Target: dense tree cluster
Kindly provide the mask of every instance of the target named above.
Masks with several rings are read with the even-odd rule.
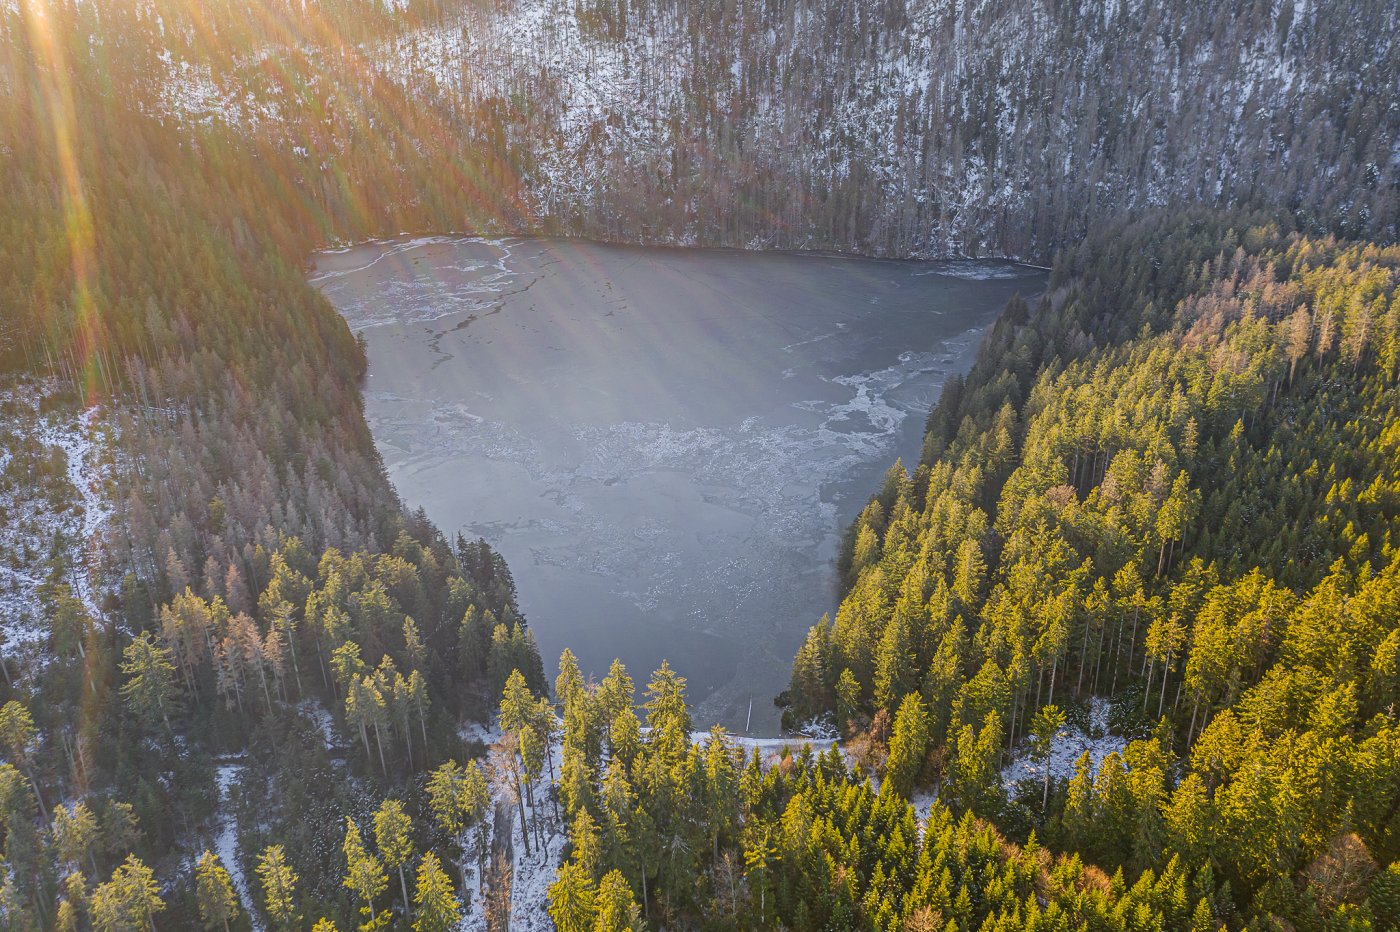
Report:
[[[162,120],[135,89],[151,59],[129,53],[128,10],[57,4],[37,12],[27,5],[0,10],[0,199],[0,253],[0,361],[7,373],[32,372],[66,388],[53,402],[92,408],[113,439],[101,541],[55,541],[33,553],[43,636],[5,664],[6,784],[0,927],[22,929],[247,928],[249,908],[270,928],[300,928],[321,917],[349,929],[357,911],[340,879],[328,834],[351,813],[368,837],[375,805],[386,795],[408,807],[414,828],[410,857],[400,835],[364,844],[397,882],[372,905],[400,920],[441,928],[466,888],[444,883],[427,853],[461,862],[482,814],[470,806],[435,817],[418,779],[446,761],[470,754],[458,733],[460,719],[488,714],[513,669],[542,691],[541,667],[505,563],[482,542],[447,542],[421,515],[406,514],[388,483],[361,413],[362,346],[304,276],[301,260],[335,231],[332,209],[304,184],[295,155],[210,127],[192,133]],[[72,588],[77,544],[100,551],[88,592]],[[64,462],[40,462],[35,493],[63,483]],[[228,896],[229,877],[258,877],[267,895]],[[15,471],[39,461],[16,442]],[[226,842],[211,859],[198,856],[218,838]],[[335,204],[359,203],[341,190]]]
[[[14,836],[19,820],[31,814],[34,796],[12,786],[12,766],[0,767],[0,787],[5,787],[6,849],[20,855],[40,854],[53,860],[39,867],[58,871],[47,880],[59,890],[56,908],[48,912],[28,900],[28,878],[15,882],[24,863],[7,863],[7,873],[0,891],[0,918],[7,929],[54,928],[67,931],[90,928],[102,932],[136,932],[159,927],[221,929],[248,928],[247,909],[221,856],[207,849],[199,856],[179,893],[194,903],[171,904],[149,865],[130,853],[106,875],[98,866],[110,858],[112,828],[99,823],[83,802],[57,809],[51,827],[40,835]],[[419,932],[444,932],[458,927],[463,909],[454,884],[435,854],[416,850],[412,821],[400,801],[389,797],[372,816],[372,848],[353,819],[345,818],[341,881],[344,887],[365,903],[360,912],[368,921],[359,928],[390,928],[395,921],[393,909],[375,911],[375,899],[387,906],[388,870],[397,874],[403,912],[414,917],[412,928]],[[305,928],[299,877],[281,845],[269,845],[256,857],[257,905],[269,929],[286,930]],[[325,915],[312,926],[314,932],[333,932],[341,927]],[[417,863],[413,895],[409,891],[406,869]],[[330,904],[313,904],[320,912]]]
[[[824,714],[889,750],[885,777],[897,788],[938,782],[946,799],[990,817],[1003,814],[999,764],[1024,740],[1034,747],[1053,740],[1055,705],[1111,697],[1126,727],[1157,730],[1093,771],[1087,757],[1067,787],[1044,785],[1035,819],[1044,839],[1104,866],[1162,870],[1173,855],[1189,866],[1208,860],[1240,909],[1294,919],[1364,900],[1364,883],[1342,898],[1299,877],[1345,837],[1350,855],[1385,864],[1400,858],[1400,750],[1394,653],[1400,641],[1400,463],[1394,437],[1400,357],[1400,251],[1307,237],[1270,225],[1200,216],[1149,220],[1064,255],[1035,310],[1013,301],[969,378],[951,388],[930,417],[925,459],[911,476],[897,466],[850,532],[843,564],[849,589],[835,618],[812,629],[794,664],[788,714],[793,722]]]
[[[359,734],[369,757],[369,735],[375,735],[378,761],[385,768],[384,737],[391,734],[398,742],[391,756],[413,767],[415,747],[426,746],[430,692],[450,697],[457,712],[470,707],[474,687],[479,708],[485,695],[498,693],[511,670],[529,670],[533,683],[541,683],[538,653],[518,614],[507,570],[497,554],[488,557],[489,576],[471,572],[471,559],[486,547],[459,540],[455,554],[440,541],[426,547],[404,532],[389,554],[343,553],[330,548],[314,563],[299,540],[290,537],[268,557],[263,575],[268,582],[255,601],[236,584],[236,566],[229,572],[230,585],[206,599],[188,586],[159,612],[159,635],[145,632],[126,648],[130,677],[123,689],[130,703],[150,693],[140,707],[155,710],[175,687],[195,705],[208,698],[214,706],[244,717],[327,690],[343,703],[345,719]],[[143,685],[144,671],[159,669],[160,688]]]
[[[214,755],[251,747],[254,763],[240,765],[246,820],[259,826],[243,837],[249,856],[262,844],[256,872],[269,892],[263,908],[275,927],[298,928],[295,902],[335,916],[341,907],[324,853],[324,827],[307,816],[341,822],[380,787],[412,799],[420,823],[416,831],[403,803],[391,798],[375,818],[375,856],[396,874],[398,896],[379,904],[399,916],[449,915],[458,888],[425,858],[450,851],[465,886],[470,852],[483,853],[487,783],[475,760],[464,768],[448,759],[461,748],[457,722],[491,712],[493,695],[542,692],[545,686],[535,645],[518,612],[511,580],[502,560],[481,542],[418,541],[404,531],[387,554],[325,552],[316,560],[297,538],[287,537],[262,565],[260,590],[230,583],[207,597],[196,582],[159,609],[154,625],[127,637],[96,622],[62,582],[47,588],[50,631],[46,667],[21,671],[7,690],[14,698],[0,708],[0,742],[9,789],[0,793],[8,826],[0,840],[9,892],[0,909],[7,928],[49,928],[60,909],[101,929],[141,928],[167,904],[149,897],[152,870],[179,870],[181,845],[209,837],[204,822],[221,793],[210,794]],[[219,863],[205,858],[196,873],[176,881],[172,929],[195,907],[214,925],[236,916]],[[351,874],[367,910],[381,894],[357,854]],[[349,774],[326,760],[327,745],[352,758]],[[329,708],[323,736],[308,722]],[[411,870],[419,871],[417,894],[408,892]],[[301,900],[287,891],[300,882]]]
[[[663,665],[646,689],[646,723],[640,728],[630,705],[613,700],[631,682],[619,664],[601,684],[584,684],[566,653],[557,686],[564,708],[565,765],[559,788],[571,826],[569,851],[550,893],[551,915],[560,930],[622,930],[656,927],[890,929],[1004,928],[1009,929],[1214,929],[1234,916],[1228,892],[1205,862],[1173,854],[1160,867],[1127,875],[1121,866],[1111,877],[1072,854],[1052,854],[1032,836],[1018,846],[960,804],[933,803],[918,814],[899,787],[893,762],[880,792],[850,766],[839,747],[815,754],[809,744],[765,761],[757,750],[750,756],[719,728],[707,736],[692,736],[684,698],[684,681]],[[1376,888],[1391,891],[1400,875],[1394,871]],[[893,739],[890,760],[901,752]]]
[[[830,714],[848,737],[844,752],[751,759],[725,735],[691,736],[680,682],[663,666],[648,689],[644,726],[617,696],[632,685],[619,666],[599,685],[584,683],[566,654],[555,689],[565,715],[559,790],[572,845],[550,898],[560,928],[593,928],[621,878],[638,899],[642,923],[765,928],[1274,928],[1394,928],[1400,880],[1400,757],[1396,654],[1400,639],[1400,473],[1394,434],[1400,362],[1400,250],[1305,236],[1261,217],[1185,214],[1114,229],[1065,254],[1035,309],[1015,300],[995,328],[972,375],[952,386],[930,418],[924,460],[912,476],[897,466],[851,530],[842,563],[848,590],[834,621],[815,626],[795,661],[787,702],[790,721]],[[1065,780],[1047,767],[1062,728],[1095,695],[1112,702],[1114,727],[1139,737],[1097,762],[1086,752]],[[1001,767],[1016,750],[1043,762],[1045,776],[1007,798]],[[923,821],[906,800],[931,789],[939,795]]]
[[[113,597],[139,604],[138,614],[181,591],[167,573],[172,550],[195,581],[210,573],[222,579],[232,563],[250,581],[259,557],[292,534],[314,549],[385,551],[408,523],[385,476],[362,415],[363,348],[327,302],[306,280],[302,264],[313,248],[339,236],[363,236],[425,227],[460,228],[466,203],[499,218],[510,211],[483,206],[481,190],[505,188],[504,175],[473,190],[440,181],[450,154],[435,149],[410,165],[397,154],[412,145],[376,133],[372,144],[331,165],[337,181],[275,139],[237,134],[227,126],[179,127],[160,115],[144,84],[158,64],[156,24],[169,21],[171,45],[192,18],[208,26],[208,8],[53,3],[26,20],[29,3],[0,12],[0,142],[5,156],[0,174],[0,237],[7,273],[0,282],[0,363],[7,369],[58,375],[86,403],[120,400],[107,411],[123,461],[115,470],[114,515],[103,548]],[[412,107],[382,103],[404,133],[413,134]],[[226,24],[250,24],[247,16],[229,13]],[[354,20],[351,3],[336,22]],[[495,152],[484,140],[470,152]],[[227,46],[205,42],[204,55]]]

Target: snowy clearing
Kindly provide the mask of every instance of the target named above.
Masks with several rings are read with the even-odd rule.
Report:
[[[255,932],[261,932],[263,927],[258,914],[254,908],[249,886],[238,857],[237,834],[237,817],[232,811],[231,791],[241,776],[246,765],[242,760],[220,764],[217,769],[218,807],[218,824],[219,828],[214,851],[224,868],[228,871],[242,907],[249,917]]]
[[[1057,733],[1049,763],[1050,775],[1053,780],[1067,780],[1073,777],[1077,759],[1086,752],[1090,753],[1092,768],[1096,771],[1104,759],[1111,753],[1121,753],[1128,743],[1125,737],[1109,733],[1110,702],[1105,698],[1095,697],[1090,702],[1089,722],[1087,728],[1066,726]],[[1032,760],[1027,748],[1020,748],[1011,764],[1002,770],[1002,784],[1009,793],[1014,793],[1019,782],[1027,780],[1043,781],[1046,772],[1041,762]]]
[[[91,615],[98,618],[102,575],[102,537],[113,511],[108,491],[113,473],[111,419],[106,409],[95,405],[80,411],[61,399],[58,384],[25,379],[0,389],[0,625],[6,644],[23,649],[37,644],[45,637],[39,593],[51,572],[50,559],[57,553],[66,565],[66,581]]]

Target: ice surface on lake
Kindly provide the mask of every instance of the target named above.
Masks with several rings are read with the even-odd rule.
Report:
[[[720,250],[642,249],[572,241],[421,236],[321,254],[311,278],[369,343],[366,414],[391,476],[409,507],[423,506],[445,533],[482,536],[506,556],[548,665],[569,645],[585,668],[601,675],[618,655],[641,684],[664,656],[688,679],[698,722],[771,735],[777,724],[771,697],[785,686],[791,657],[807,628],[834,606],[838,537],[897,457],[916,461],[928,408],[949,376],[969,367],[983,332],[1012,294],[1039,292],[1044,273],[1009,263],[924,263]]]

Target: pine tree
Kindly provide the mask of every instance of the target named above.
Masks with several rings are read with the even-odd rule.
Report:
[[[527,854],[530,850],[529,837],[531,831],[525,807],[527,796],[532,799],[532,775],[537,775],[536,768],[532,766],[540,749],[535,728],[536,702],[520,670],[512,669],[506,678],[499,710],[499,720],[505,734],[498,747],[506,760],[508,773],[513,783],[513,790],[518,804],[522,835]],[[522,770],[526,778],[522,792]]]
[[[600,881],[596,899],[597,915],[592,932],[639,932],[644,928],[632,889],[620,870],[611,870]]]
[[[530,692],[524,676],[519,669],[511,671],[507,677],[503,692],[499,710],[501,729],[518,735],[530,725],[534,704],[534,697]]]
[[[952,591],[968,610],[977,605],[985,578],[986,567],[981,548],[975,539],[967,538],[959,545],[955,560],[956,571]]]
[[[880,541],[874,528],[864,521],[863,515],[857,532],[851,559],[851,571],[848,579],[853,580],[859,577],[863,570],[875,564],[878,560],[880,553]],[[876,502],[871,505],[877,507]]]
[[[382,679],[377,676],[366,675],[350,683],[346,695],[346,720],[359,729],[365,749],[366,755],[370,754],[368,734],[372,728],[375,735],[375,744],[382,773],[387,776],[387,762],[384,754],[382,729],[387,720],[387,704],[381,687]]]
[[[559,672],[555,682],[555,696],[562,705],[567,708],[569,704],[584,686],[584,680],[575,656],[571,650],[566,647],[560,657],[558,668]]]
[[[427,751],[428,737],[426,731],[426,720],[431,704],[426,678],[415,668],[410,673],[407,679],[407,704],[417,718],[420,728],[420,732],[426,755]]]
[[[850,668],[844,668],[839,676],[836,688],[838,725],[845,731],[860,709],[861,686]]]
[[[29,781],[42,818],[46,815],[44,803],[34,771],[33,756],[37,746],[37,733],[29,710],[18,701],[12,700],[0,707],[0,745],[15,765],[23,770]]]
[[[829,618],[824,615],[819,623],[809,631],[793,662],[789,691],[793,714],[798,718],[796,724],[803,722],[830,707],[832,703],[831,686],[828,681],[828,668],[831,650],[831,635]]]
[[[781,856],[770,825],[752,825],[747,832],[743,850],[745,876],[748,881],[751,893],[757,891],[759,900],[758,905],[757,921],[763,928],[769,921],[767,906],[770,891],[773,886],[773,875],[774,869]]]
[[[175,666],[170,662],[170,651],[157,643],[152,632],[144,631],[124,649],[120,670],[128,679],[121,689],[121,694],[135,715],[148,725],[159,719],[170,729],[169,714],[173,703]]]
[[[26,930],[35,926],[35,921],[26,904],[22,902],[16,887],[14,875],[4,863],[0,861],[0,867],[4,867],[3,874],[0,874],[0,920],[3,920],[7,928]],[[94,919],[94,927],[99,928],[101,932],[105,932],[109,929],[122,930],[130,929],[134,931],[141,927],[130,925],[109,925],[104,929],[97,927]]]
[[[912,673],[912,659],[907,628],[902,619],[894,618],[886,627],[880,639],[875,656],[874,691],[876,707],[888,710],[894,709],[900,701],[914,684]]]
[[[594,785],[596,781],[596,773],[589,763],[584,750],[571,744],[563,748],[558,793],[564,804],[564,815],[571,819],[578,813],[595,805]]]
[[[405,652],[408,659],[410,668],[421,668],[427,656],[427,649],[423,642],[417,625],[411,616],[404,616],[402,632],[405,644]]]
[[[55,809],[51,832],[59,861],[66,866],[77,868],[86,862],[95,869],[92,856],[93,847],[98,837],[98,826],[96,818],[84,802],[78,800],[71,808],[61,805]]]
[[[904,697],[897,714],[889,746],[889,754],[886,770],[886,782],[891,791],[907,798],[912,793],[928,752],[928,717],[918,693],[910,693]]]
[[[103,849],[109,854],[116,854],[134,847],[140,842],[142,835],[138,819],[131,804],[123,801],[108,800],[99,814],[99,835]]]
[[[597,914],[596,891],[591,880],[577,863],[569,862],[560,868],[555,881],[548,889],[549,914],[558,932],[592,932]]]
[[[347,641],[334,649],[331,655],[331,665],[336,684],[342,692],[347,692],[351,684],[358,681],[365,673],[365,664],[361,657],[360,645],[353,641]]]
[[[86,880],[80,873],[74,872],[64,878],[62,885],[63,897],[56,912],[55,925],[58,932],[79,932],[82,913],[88,909],[90,900]]]
[[[10,700],[0,707],[0,747],[17,766],[26,767],[36,746],[36,732],[33,720],[27,708],[18,701]]]
[[[958,736],[951,780],[952,800],[960,808],[985,812],[995,807],[1000,795],[997,764],[1000,754],[1003,733],[1001,716],[995,711],[987,713],[980,731],[974,731],[971,725],[964,726]]]
[[[432,772],[427,787],[429,805],[439,825],[455,839],[463,855],[459,867],[464,891],[466,887],[466,834],[475,826],[485,824],[485,816],[489,803],[489,790],[479,764],[473,760],[464,768],[450,760]],[[486,852],[484,843],[478,852],[479,858],[484,859]]]
[[[735,749],[722,728],[717,726],[712,729],[704,750],[703,759],[701,802],[704,808],[704,823],[711,835],[712,859],[718,859],[721,837],[735,827],[739,820],[737,803],[739,777],[735,760]]]
[[[654,674],[646,690],[647,700],[643,707],[647,713],[647,721],[650,731],[646,740],[652,744],[664,743],[672,753],[690,746],[690,736],[693,726],[685,700],[686,680],[672,670],[665,660]]]
[[[1044,773],[1044,780],[1042,804],[1042,812],[1047,811],[1054,741],[1065,721],[1065,714],[1056,705],[1046,705],[1038,711],[1031,724],[1032,748],[1032,757],[1042,766]]]

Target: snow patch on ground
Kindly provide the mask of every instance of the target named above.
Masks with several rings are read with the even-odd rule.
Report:
[[[1110,702],[1104,698],[1096,697],[1091,700],[1087,728],[1066,726],[1057,733],[1049,763],[1051,780],[1068,780],[1074,776],[1076,760],[1086,752],[1090,754],[1092,767],[1095,772],[1110,753],[1122,753],[1128,742],[1127,738],[1109,733]],[[1014,792],[1019,782],[1028,780],[1043,781],[1045,774],[1044,763],[1032,759],[1028,748],[1022,747],[1007,767],[1002,770],[1002,784],[1008,792]]]
[[[219,764],[216,771],[216,781],[218,789],[218,831],[214,851],[223,867],[227,870],[242,907],[249,917],[255,932],[262,932],[262,923],[254,907],[249,885],[238,856],[237,833],[237,817],[232,811],[231,793],[247,765],[243,761],[238,760]]]
[[[102,436],[99,430],[103,415],[103,409],[93,406],[86,409],[75,423],[50,425],[41,435],[45,443],[60,447],[65,453],[68,483],[81,495],[80,543],[85,550],[81,567],[75,575],[76,593],[95,617],[98,612],[90,570],[98,564],[99,534],[111,519],[113,512],[112,504],[103,496],[104,479],[100,468],[101,454],[98,445],[108,439]]]
[[[175,59],[167,53],[162,59],[166,70],[159,88],[160,109],[188,123],[205,125],[217,122],[248,131],[261,125],[276,122],[281,116],[279,107],[250,83],[245,83],[236,76],[220,79],[208,65]]]
[[[909,802],[914,809],[917,822],[921,828],[926,825],[932,809],[936,802],[938,797],[936,792],[921,792],[913,795]]]
[[[40,643],[45,637],[39,593],[49,574],[48,561],[56,541],[64,544],[68,584],[93,617],[99,617],[99,591],[102,579],[102,536],[114,512],[108,491],[115,471],[109,411],[96,405],[80,411],[51,397],[61,391],[56,382],[25,379],[0,388],[0,522],[0,627],[8,644],[23,649]]]
[[[523,804],[528,826],[533,826],[538,816],[544,827],[545,845],[538,846],[538,836],[531,834],[529,856],[525,852],[525,828],[519,821],[520,804],[516,803],[510,783],[501,774],[492,779],[492,812],[508,813],[511,830],[511,928],[528,932],[553,929],[553,924],[548,915],[548,888],[553,883],[567,840],[566,828],[556,820],[553,800],[555,789],[550,782],[551,764],[556,777],[562,770],[562,744],[556,740],[550,746],[550,759],[534,792],[534,806],[526,799]],[[490,723],[470,722],[458,730],[464,742],[480,742],[488,747],[499,741],[504,733],[494,721]],[[473,888],[460,928],[464,930],[485,930],[487,926],[486,900]],[[503,824],[497,819],[494,830],[498,833]],[[503,840],[497,837],[495,844],[499,848]]]
[[[567,843],[566,833],[558,826],[547,833],[546,845],[542,848],[532,847],[531,855],[525,856],[521,845],[516,845],[512,877],[511,928],[530,932],[554,929],[554,925],[548,914],[548,889],[553,883]],[[527,803],[527,812],[533,820],[533,812]],[[556,773],[560,760],[556,757]],[[537,804],[543,804],[545,800],[537,799]]]
[[[478,722],[470,722],[459,729],[459,735],[465,743],[478,742],[488,747],[502,739],[503,733],[498,725],[493,722],[486,723]]]
[[[749,753],[756,750],[765,756],[780,756],[785,747],[794,757],[805,746],[810,746],[814,753],[823,753],[839,743],[835,738],[815,738],[802,736],[767,738],[738,736],[726,733],[725,739]],[[710,732],[697,731],[691,733],[692,741],[698,745],[706,745],[711,737]]]
[[[310,698],[301,702],[297,707],[298,712],[306,718],[316,727],[322,738],[327,749],[332,749],[342,747],[343,743],[336,731],[331,713],[324,706],[319,699]]]
[[[811,719],[797,728],[795,734],[803,738],[819,741],[830,740],[834,741],[841,736],[831,713],[827,713],[817,718]]]

